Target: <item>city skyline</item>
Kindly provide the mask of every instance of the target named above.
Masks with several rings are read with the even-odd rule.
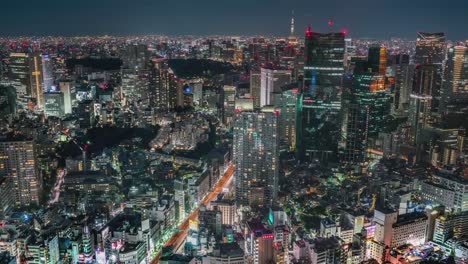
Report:
[[[122,0],[93,2],[88,0],[82,1],[78,5],[70,2],[65,3],[53,0],[38,2],[31,2],[26,10],[12,2],[3,3],[2,9],[6,11],[0,19],[1,23],[9,26],[0,28],[0,36],[13,36],[32,35],[37,36],[106,35],[142,35],[149,34],[184,35],[289,35],[289,23],[293,9],[296,25],[296,35],[300,36],[308,25],[312,25],[312,31],[324,32],[328,30],[327,20],[331,19],[335,20],[334,31],[340,31],[345,28],[351,37],[388,38],[392,37],[413,38],[417,31],[428,32],[445,32],[449,40],[459,40],[467,38],[468,34],[463,28],[455,25],[468,25],[468,17],[463,13],[468,7],[468,2],[461,0],[453,0],[448,2],[428,1],[383,1],[379,4],[369,0],[353,3],[337,0],[313,3],[304,0],[286,1],[270,1],[262,0],[251,3],[245,0],[222,4],[209,0],[192,2],[184,0],[175,2],[169,1],[159,1],[155,2],[139,0],[131,5]],[[372,14],[378,14],[378,20]]]
[[[37,3],[2,3],[0,35],[0,264],[431,264],[468,264],[468,65],[467,4],[461,0],[357,1],[256,0],[252,1],[125,0],[72,1],[45,0]]]

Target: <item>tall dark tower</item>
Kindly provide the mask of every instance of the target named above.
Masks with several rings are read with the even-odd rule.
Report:
[[[416,52],[414,60],[415,64],[442,64],[443,60],[445,59],[446,41],[445,33],[433,33],[417,32],[416,48]]]
[[[411,122],[412,132],[412,139],[414,144],[418,145],[422,129],[433,123],[439,110],[440,96],[441,79],[438,65],[430,64],[423,64],[416,67],[413,80],[413,86],[410,97],[410,106],[409,121]]]
[[[378,46],[374,46],[376,47],[371,47],[369,48],[368,57],[368,61],[372,70],[372,72],[378,73],[380,75],[385,75],[387,59],[387,52],[386,48]]]
[[[294,11],[293,9],[292,13],[290,25],[290,34],[288,38],[288,44],[294,47],[297,46],[298,42],[298,40],[296,36],[295,35],[295,24]]]
[[[305,41],[304,78],[303,92],[306,94],[311,94],[322,93],[318,90],[326,90],[332,93],[336,93],[336,90],[341,86],[341,79],[344,73],[344,69],[345,33],[320,33],[312,32],[310,26],[306,31]]]
[[[297,144],[296,149],[298,158],[302,161],[306,161],[314,159],[318,159],[325,162],[337,160],[338,143],[340,136],[340,120],[342,77],[344,73],[344,69],[345,33],[321,33],[311,32],[310,26],[306,31],[305,37],[304,78],[301,94],[298,100],[298,111]]]

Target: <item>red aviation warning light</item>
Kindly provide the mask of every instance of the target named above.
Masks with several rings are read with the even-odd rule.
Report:
[[[329,33],[332,33],[333,31],[333,29],[334,21],[331,19],[328,20],[328,25]]]
[[[343,35],[347,35],[348,32],[347,29],[346,30],[345,28],[341,30],[341,32]]]
[[[311,30],[311,26],[309,25],[306,30],[306,37],[310,37],[312,34]]]

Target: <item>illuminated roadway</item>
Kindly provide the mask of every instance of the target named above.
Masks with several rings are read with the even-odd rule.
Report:
[[[200,204],[189,216],[185,221],[180,224],[178,228],[179,232],[175,233],[165,244],[165,246],[172,246],[175,252],[178,250],[184,241],[187,235],[187,230],[189,229],[189,225],[190,221],[198,220],[199,208],[201,205],[205,206],[216,198],[218,194],[222,192],[223,188],[225,188],[231,182],[234,171],[234,166],[230,164],[230,166],[214,187],[211,192],[206,195],[202,200]],[[151,262],[151,264],[158,263],[161,256],[161,249],[156,256]]]
[[[54,185],[54,186],[51,191],[51,197],[48,203],[50,205],[51,205],[57,202],[59,198],[60,194],[61,185],[63,184],[64,178],[66,173],[65,169],[58,169],[57,172],[56,182]]]

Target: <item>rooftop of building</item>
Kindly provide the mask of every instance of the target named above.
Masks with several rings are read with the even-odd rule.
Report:
[[[254,234],[256,238],[263,236],[263,235],[272,234],[272,231],[266,228],[263,223],[259,222],[248,222],[247,224],[250,231]]]
[[[376,206],[375,211],[378,211],[384,214],[389,214],[397,212],[393,209],[386,207]]]
[[[244,252],[237,243],[226,243],[224,244],[220,244],[214,249],[213,254],[214,256],[219,257],[240,257],[244,256]]]
[[[325,238],[318,237],[311,241],[310,242],[311,248],[318,252],[331,249],[338,248],[340,245],[339,239],[335,237]]]
[[[442,169],[436,172],[435,176],[444,178],[453,181],[464,184],[468,184],[468,168],[463,167],[447,166]]]
[[[306,246],[306,244],[304,240],[298,240],[294,242],[299,248],[305,248]]]
[[[424,221],[428,219],[428,218],[425,213],[419,212],[415,212],[411,213],[400,215],[397,218],[397,222],[394,224],[393,225],[394,228],[397,227],[409,224],[420,221]]]
[[[171,254],[173,255],[165,256],[161,257],[160,259],[161,263],[162,261],[166,261],[169,263],[189,263],[193,258],[193,257],[176,254]]]
[[[137,231],[140,226],[141,228],[141,215],[139,214],[120,214],[115,217],[109,221],[108,226],[109,226],[111,230],[124,231],[129,231],[132,233],[136,233],[130,231]]]
[[[32,141],[32,139],[29,139],[25,136],[23,134],[15,133],[11,132],[13,133],[4,134],[0,134],[0,143],[5,142],[19,142],[28,141]]]

